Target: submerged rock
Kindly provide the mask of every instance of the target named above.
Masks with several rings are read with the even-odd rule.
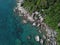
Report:
[[[35,21],[32,25],[35,26],[36,26],[36,25]]]
[[[24,25],[26,23],[28,22],[25,20],[23,20]]]
[[[47,36],[43,35],[43,38],[46,39],[46,37]]]
[[[27,39],[30,40],[31,38],[31,36],[27,36]]]
[[[41,45],[43,45],[43,39],[40,40]]]
[[[35,40],[39,42],[39,37],[38,34],[35,38]]]
[[[40,33],[42,33],[40,29],[39,32]]]

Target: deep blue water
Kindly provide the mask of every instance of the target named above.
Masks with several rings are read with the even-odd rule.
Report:
[[[39,35],[41,39],[42,37],[43,36],[39,33],[38,33],[37,29],[38,30],[37,28],[32,26],[30,23],[24,24],[22,22],[22,17],[17,16],[19,15],[14,14],[13,9],[16,5],[16,0],[0,0],[0,45],[40,45],[40,43],[36,42],[34,38],[36,35]],[[31,40],[27,40],[27,36],[31,35],[29,36],[31,36]]]

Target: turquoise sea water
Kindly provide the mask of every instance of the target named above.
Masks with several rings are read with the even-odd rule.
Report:
[[[13,9],[16,4],[16,0],[0,0],[0,45],[40,45],[40,43],[35,41],[34,37],[37,35],[41,36],[39,37],[42,38],[42,34],[38,33],[37,29],[38,30],[37,28],[32,26],[30,23],[24,24],[22,22],[22,17],[17,16],[19,15],[14,14]],[[27,36],[31,36],[31,39],[29,40],[28,41]]]
[[[12,10],[15,5],[15,2],[17,1],[13,0],[0,0],[0,45],[15,45],[15,41],[16,37],[15,34],[12,33],[15,31],[15,26],[16,28],[15,23],[14,21],[16,20],[14,18],[16,17],[13,17],[13,10]]]
[[[30,23],[27,23],[27,24],[23,24],[21,20],[22,20],[22,17],[19,17],[19,19],[16,19],[20,21],[20,23],[19,22],[17,26],[18,26],[18,28],[19,28],[24,31],[23,32],[21,30],[20,33],[18,33],[19,36],[18,39],[16,39],[16,44],[18,44],[18,45],[21,44],[21,45],[40,45],[40,43],[39,42],[36,42],[35,37],[36,35],[39,35],[41,39],[42,38],[42,34],[38,33],[38,30],[40,29],[31,25]],[[30,40],[27,39],[28,36],[31,36],[31,39]],[[21,32],[22,32],[22,33]],[[20,35],[19,34],[20,34]],[[19,42],[18,42],[19,41]]]

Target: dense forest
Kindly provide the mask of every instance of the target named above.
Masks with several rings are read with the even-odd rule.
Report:
[[[31,13],[33,13],[35,11],[40,11],[38,12],[42,13],[42,9],[44,9],[44,10],[43,14],[47,15],[45,17],[45,21],[44,22],[49,25],[52,29],[56,30],[58,34],[57,37],[57,39],[58,45],[60,45],[60,36],[59,32],[60,34],[60,29],[58,27],[58,23],[60,23],[60,0],[24,0],[24,3],[22,4],[25,9],[27,10]]]

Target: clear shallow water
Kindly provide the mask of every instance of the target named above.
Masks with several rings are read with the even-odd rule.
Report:
[[[35,41],[35,36],[37,35],[41,36],[39,37],[42,38],[42,34],[38,33],[39,28],[38,30],[38,28],[33,26],[29,23],[25,24],[23,24],[21,20],[22,20],[22,17],[19,17],[19,19],[16,19],[20,21],[19,27],[22,31],[23,29],[23,33],[21,30],[20,33],[17,34],[20,34],[18,38],[17,40],[16,38],[16,44],[27,45],[40,45],[40,43]],[[31,39],[29,40],[26,38],[29,36],[31,36]],[[18,42],[19,40],[19,44]],[[22,33],[21,34],[21,32],[22,32]]]
[[[41,38],[43,36],[41,35],[37,32],[38,29],[37,28],[32,26],[30,23],[26,24],[23,24],[22,22],[22,18],[18,16],[14,16],[14,14],[13,9],[16,4],[16,0],[0,0],[0,45],[40,45],[40,43],[36,42],[34,38],[36,35],[40,35]],[[27,36],[31,35],[29,36],[31,36],[31,40],[27,40]]]

